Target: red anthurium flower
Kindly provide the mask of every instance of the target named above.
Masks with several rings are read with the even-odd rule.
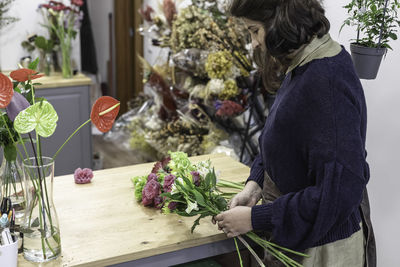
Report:
[[[9,104],[12,98],[14,92],[13,89],[13,85],[9,78],[5,75],[1,73],[0,74],[0,108],[6,108]]]
[[[98,130],[104,133],[110,130],[112,127],[116,117],[118,114],[120,108],[119,101],[111,97],[107,96],[103,96],[96,100],[92,108],[91,115],[91,120]]]
[[[21,68],[23,69],[14,70],[16,71],[11,72],[10,77],[14,80],[20,82],[24,82],[29,80],[33,80],[44,76],[44,74],[37,74],[37,71],[29,69]]]

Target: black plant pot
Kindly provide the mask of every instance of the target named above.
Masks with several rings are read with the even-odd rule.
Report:
[[[355,68],[360,79],[375,79],[377,75],[383,55],[387,52],[387,48],[374,48],[366,47],[355,44],[351,44],[350,47],[352,57]]]

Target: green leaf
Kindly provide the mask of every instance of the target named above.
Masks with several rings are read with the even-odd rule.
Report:
[[[46,50],[47,46],[47,42],[45,38],[42,36],[37,36],[35,40],[35,44],[39,49]]]
[[[211,179],[212,184],[212,188],[215,188],[216,186],[216,179],[215,168],[213,168]]]
[[[4,147],[4,157],[9,161],[15,161],[17,157],[17,152],[15,147],[14,144],[9,144]]]
[[[192,191],[195,196],[196,200],[198,204],[204,207],[207,207],[205,200],[202,194],[195,189]]]
[[[194,189],[194,185],[193,185],[192,181],[191,181],[185,176],[183,175],[181,176],[186,185],[187,185],[192,189]]]
[[[14,128],[18,133],[23,134],[36,130],[37,134],[43,137],[47,137],[51,136],[54,132],[57,126],[58,116],[55,110],[51,104],[46,101],[42,101],[44,102],[37,103],[20,112],[15,119],[14,124]]]
[[[194,223],[191,228],[191,233],[193,233],[195,229],[199,224],[200,226],[200,220],[205,217],[209,215],[207,214],[201,214],[194,222]]]
[[[31,227],[39,227],[39,218],[37,218],[32,222]]]
[[[392,32],[393,33],[389,33],[389,37],[394,40],[397,40],[397,35],[396,34]]]
[[[26,234],[30,234],[34,232],[32,229],[26,228],[21,228],[18,230],[22,233]]]
[[[223,211],[225,211],[227,208],[227,203],[225,199],[223,197],[219,196],[216,199],[215,203],[217,206],[218,210]]]
[[[36,70],[39,62],[39,58],[36,58],[34,61],[29,64],[28,68],[34,70]]]

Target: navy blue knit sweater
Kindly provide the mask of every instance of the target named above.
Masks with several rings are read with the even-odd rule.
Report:
[[[317,59],[295,69],[287,75],[277,95],[259,140],[260,153],[252,164],[249,180],[253,180],[263,187],[264,171],[268,173],[283,195],[272,203],[254,206],[251,213],[253,229],[271,231],[276,242],[287,247],[301,250],[346,238],[360,229],[359,224],[361,220],[359,209],[363,191],[369,179],[369,169],[366,159],[365,143],[366,133],[366,106],[362,86],[355,72],[351,58],[344,48],[339,54],[333,57]]]

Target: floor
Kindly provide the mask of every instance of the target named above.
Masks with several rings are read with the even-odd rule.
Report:
[[[115,143],[104,140],[103,135],[92,135],[93,148],[94,154],[99,155],[99,162],[95,160],[93,169],[97,170],[98,169],[105,169],[119,167],[136,164],[145,162],[139,157],[135,151],[129,151],[119,148]]]

